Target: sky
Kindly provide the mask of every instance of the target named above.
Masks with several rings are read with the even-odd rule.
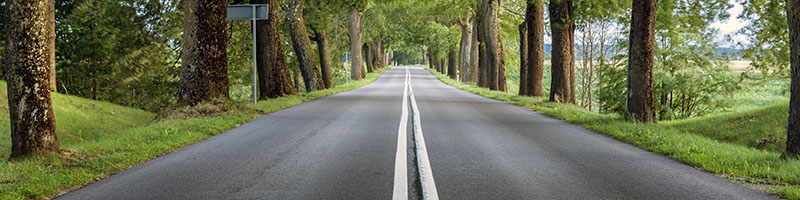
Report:
[[[719,42],[722,47],[729,47],[735,45],[738,41],[746,44],[747,40],[745,36],[737,33],[736,32],[745,26],[747,22],[743,20],[736,18],[742,13],[743,9],[742,5],[734,0],[729,0],[729,4],[730,3],[734,5],[728,12],[730,16],[727,20],[721,21],[717,21],[711,24],[711,27],[719,30],[719,33],[715,39],[716,42]],[[725,38],[726,35],[731,35],[733,41],[727,41]]]

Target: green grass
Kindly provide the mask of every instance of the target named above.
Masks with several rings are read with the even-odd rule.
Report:
[[[486,97],[505,101],[532,109],[543,114],[591,129],[647,150],[668,156],[673,159],[691,166],[701,168],[712,173],[723,174],[735,181],[746,183],[767,185],[766,192],[790,199],[800,199],[800,161],[787,161],[779,158],[782,152],[780,144],[772,142],[762,147],[757,147],[757,142],[764,138],[774,137],[785,142],[785,128],[787,124],[788,102],[783,102],[771,106],[758,109],[685,120],[651,124],[635,123],[624,120],[619,116],[599,114],[575,105],[549,102],[544,98],[519,96],[498,91],[493,91],[450,79],[440,73],[432,72],[441,80],[451,86]]]
[[[37,156],[19,160],[7,161],[10,154],[10,134],[5,82],[0,82],[0,128],[0,195],[0,199],[39,199],[51,197],[67,190],[75,189],[151,159],[191,144],[198,142],[252,120],[260,113],[254,110],[233,112],[229,114],[211,117],[184,119],[170,119],[153,122],[155,114],[140,110],[76,97],[53,93],[53,103],[56,115],[57,133],[63,151],[60,155]],[[353,89],[374,81],[386,68],[367,76],[367,78],[331,89],[261,101],[254,108],[268,113],[294,106],[307,100]]]
[[[255,109],[268,113],[277,111],[296,105],[315,98],[326,96],[350,90],[357,88],[375,81],[382,73],[391,68],[390,66],[385,68],[376,70],[375,72],[369,74],[361,80],[355,81],[351,81],[346,84],[337,85],[333,88],[325,90],[314,91],[309,93],[304,93],[297,95],[276,98],[260,101],[254,106],[251,104],[247,104]]]

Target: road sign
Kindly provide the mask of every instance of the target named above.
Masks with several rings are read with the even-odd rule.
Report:
[[[227,10],[227,20],[250,20],[252,25],[253,65],[253,98],[254,106],[257,102],[257,73],[256,54],[257,50],[256,41],[256,20],[264,20],[268,18],[268,4],[251,4],[247,5],[228,5]]]
[[[227,10],[227,19],[230,20],[264,20],[268,18],[268,4],[252,4],[248,5],[228,5]]]

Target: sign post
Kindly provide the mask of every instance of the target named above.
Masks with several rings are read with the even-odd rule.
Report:
[[[228,5],[227,10],[227,20],[250,20],[252,25],[253,55],[253,98],[254,106],[257,102],[258,97],[257,94],[258,90],[257,85],[257,63],[256,56],[257,52],[256,33],[256,20],[266,20],[268,17],[268,4],[251,4],[249,5]]]

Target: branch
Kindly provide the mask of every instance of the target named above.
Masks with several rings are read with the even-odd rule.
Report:
[[[505,6],[502,7],[508,12],[519,16],[525,17],[525,15],[521,13],[515,11]]]

